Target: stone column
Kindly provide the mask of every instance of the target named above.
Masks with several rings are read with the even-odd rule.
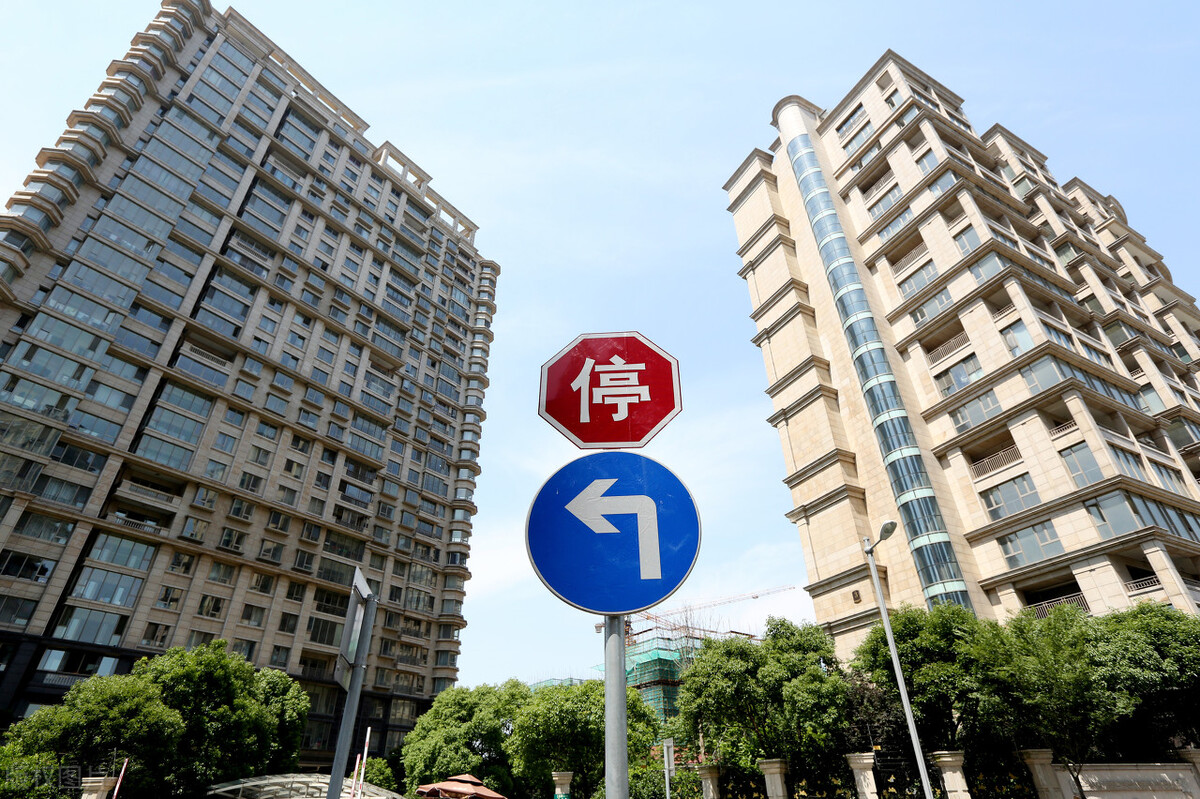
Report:
[[[1021,611],[1024,607],[1014,583],[1009,582],[998,585],[996,589],[998,598],[1005,615],[998,620],[1004,621],[1008,617],[1015,615]]]
[[[1192,747],[1176,749],[1176,751],[1183,761],[1189,764],[1196,770],[1198,779],[1200,779],[1200,749]]]
[[[82,779],[82,793],[80,799],[106,799],[111,791],[117,784],[117,777],[113,776],[106,777],[87,777]]]
[[[1124,587],[1123,580],[1114,563],[1108,556],[1099,555],[1071,563],[1071,570],[1087,603],[1090,614],[1101,615],[1110,611],[1128,607],[1130,603]]]
[[[1052,750],[1047,749],[1020,750],[1019,753],[1030,771],[1038,794],[1041,799],[1069,799],[1062,794],[1052,761]]]
[[[970,793],[963,769],[964,755],[963,751],[936,751],[931,754],[932,760],[940,769],[947,799],[970,799]]]
[[[787,799],[787,791],[786,780],[787,766],[785,761],[781,759],[764,759],[757,762],[758,767],[764,775],[765,779],[768,799]]]
[[[719,786],[718,780],[719,776],[719,769],[718,765],[711,763],[697,765],[697,771],[701,780],[702,786],[702,799],[720,799]]]
[[[878,795],[873,769],[875,757],[874,752],[850,754],[845,756],[853,772],[858,799],[877,799]]]
[[[1191,615],[1197,615],[1198,609],[1196,602],[1192,598],[1189,586],[1184,583],[1171,555],[1162,541],[1154,540],[1143,543],[1142,549],[1158,578],[1165,593],[1173,607]]]
[[[556,799],[569,799],[570,795],[570,786],[573,776],[573,771],[557,771],[552,773],[552,778],[554,782],[555,794]]]

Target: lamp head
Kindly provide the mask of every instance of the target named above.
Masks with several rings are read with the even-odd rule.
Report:
[[[896,521],[892,520],[887,520],[882,526],[879,532],[878,541],[882,542],[891,536],[897,527]]]

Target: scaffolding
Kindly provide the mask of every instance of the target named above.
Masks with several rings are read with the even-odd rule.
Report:
[[[721,631],[700,627],[695,624],[696,613],[723,605],[750,600],[794,589],[796,586],[781,586],[752,593],[726,597],[686,606],[660,614],[643,611],[626,617],[626,684],[635,687],[662,723],[678,714],[678,696],[683,673],[694,659],[704,638],[753,637],[748,634],[729,630]]]
[[[627,631],[626,654],[626,683],[635,688],[662,722],[678,714],[677,700],[683,672],[692,661],[701,644],[703,634],[712,633],[686,628],[664,629],[660,627],[653,627],[643,631],[644,635]]]

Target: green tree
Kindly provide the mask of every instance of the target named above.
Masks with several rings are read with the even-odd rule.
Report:
[[[505,746],[516,774],[525,780],[530,796],[547,797],[553,790],[551,772],[556,771],[573,771],[572,796],[578,799],[590,799],[603,786],[605,740],[604,735],[604,686],[601,681],[593,680],[576,685],[549,686],[536,691],[518,714],[511,734]],[[637,692],[630,687],[627,691],[628,749],[631,771],[648,765],[652,745],[658,740],[658,722],[653,712]]]
[[[269,756],[263,768],[263,773],[288,773],[297,770],[300,749],[311,700],[300,684],[279,669],[265,669],[255,673],[255,690],[258,700],[265,708],[273,724],[273,732],[271,736]]]
[[[440,693],[429,710],[419,718],[414,728],[405,738],[402,752],[407,792],[414,796],[418,785],[436,782],[457,774],[471,773],[491,788],[507,796],[524,795],[523,784],[515,779],[505,742],[512,732],[517,714],[530,701],[531,693],[527,685],[510,679],[501,686],[453,687]]]
[[[258,672],[240,656],[228,653],[222,640],[187,652],[179,648],[135,664],[132,674],[89,678],[73,685],[59,705],[47,706],[9,728],[0,761],[11,763],[49,763],[61,752],[64,761],[87,768],[116,763],[129,756],[129,767],[120,794],[131,799],[197,795],[210,784],[294,767],[308,709],[308,697],[288,675],[275,671]],[[38,796],[6,779],[1,796]]]
[[[25,754],[11,744],[0,747],[0,799],[59,799],[58,784],[61,764],[57,755],[47,752]]]
[[[398,786],[393,772],[386,759],[376,757],[367,759],[364,769],[364,782],[389,790],[396,791]]]
[[[1127,719],[1101,732],[1098,748],[1108,758],[1148,762],[1159,761],[1181,743],[1197,743],[1200,739],[1200,716],[1195,712],[1200,705],[1200,618],[1156,602],[1144,602],[1128,610],[1113,613],[1096,619],[1092,656],[1099,672],[1099,679],[1109,690],[1137,700]]]
[[[306,720],[307,703],[298,696],[278,696],[278,687],[271,688],[273,704],[264,704],[263,685],[257,678],[254,667],[242,657],[226,652],[226,641],[218,640],[188,651],[177,647],[158,657],[135,663],[133,674],[160,688],[165,704],[181,713],[185,726],[175,754],[177,765],[175,775],[183,793],[197,792],[214,783],[265,773],[272,762],[286,762],[292,753],[285,754],[275,748],[275,736],[281,728],[291,730],[297,719],[286,720],[278,715],[292,716],[302,712]]]
[[[922,742],[930,750],[960,749],[962,745],[959,734],[959,710],[968,678],[959,656],[960,642],[972,638],[979,623],[970,611],[958,605],[946,603],[936,606],[930,611],[907,607],[891,612],[889,616],[902,668],[908,683],[911,704]],[[876,625],[855,652],[854,666],[899,706],[899,695],[894,667],[882,625]]]
[[[849,684],[838,663],[830,637],[814,625],[797,626],[783,619],[770,618],[762,644],[744,639],[705,640],[692,666],[685,671],[679,697],[680,721],[690,740],[702,745],[705,756],[721,763],[732,790],[739,794],[762,782],[755,765],[760,758],[786,758],[794,780],[805,783],[810,791],[835,790],[849,778],[844,758],[851,693]]]
[[[122,791],[132,797],[170,794],[180,787],[171,766],[185,726],[179,711],[165,705],[158,686],[129,675],[90,678],[77,683],[67,692],[61,704],[44,707],[9,728],[3,759],[14,764],[15,773],[29,770],[20,767],[39,762],[49,763],[57,755],[63,756],[64,762],[91,766],[118,763],[127,756],[130,760]],[[14,787],[13,797],[30,795]]]
[[[1137,700],[1121,690],[1114,690],[1105,684],[1094,657],[1097,623],[1075,606],[1062,605],[1053,609],[1045,619],[1039,619],[1029,612],[1020,613],[1005,625],[984,621],[974,639],[963,651],[971,660],[972,688],[976,701],[976,712],[999,728],[1008,730],[1023,747],[1041,746],[1051,748],[1069,769],[1080,798],[1084,795],[1079,776],[1083,764],[1099,752],[1098,744],[1105,732],[1119,720],[1131,714]]]

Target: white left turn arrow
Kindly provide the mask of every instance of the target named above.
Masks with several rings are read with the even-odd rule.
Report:
[[[614,533],[621,532],[604,517],[611,515],[635,514],[637,518],[640,577],[643,581],[661,579],[661,569],[656,504],[650,497],[642,495],[604,496],[605,492],[616,483],[617,479],[596,479],[566,505],[566,509],[596,533]]]

